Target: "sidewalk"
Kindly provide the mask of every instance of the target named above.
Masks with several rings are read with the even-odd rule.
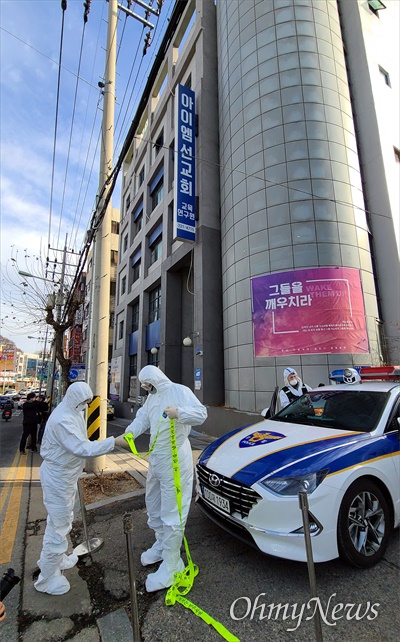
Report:
[[[41,549],[47,515],[42,502],[42,492],[39,479],[40,454],[32,454],[30,496],[27,521],[25,555],[20,616],[20,627],[23,631],[19,642],[51,642],[69,640],[79,642],[131,642],[133,638],[132,625],[125,607],[130,605],[128,564],[120,564],[126,544],[122,528],[122,512],[130,509],[135,501],[135,525],[140,541],[135,556],[139,558],[139,551],[151,544],[151,533],[146,524],[147,517],[144,507],[145,486],[149,462],[127,451],[120,449],[106,456],[105,473],[128,471],[143,488],[124,495],[106,499],[85,507],[90,539],[93,535],[93,528],[97,529],[96,534],[104,541],[104,548],[81,560],[75,568],[65,571],[72,589],[64,596],[52,596],[40,593],[34,589],[32,575],[36,569]],[[93,584],[96,580],[95,573],[99,574],[98,580],[106,589],[105,607],[98,613],[98,606],[93,605],[89,587],[93,594]],[[194,432],[191,439],[194,464],[205,445],[202,441],[203,435]],[[79,513],[70,536],[84,542],[83,531],[80,525],[81,517]],[[115,603],[119,601],[122,607],[115,609]],[[143,524],[138,528],[138,517]]]

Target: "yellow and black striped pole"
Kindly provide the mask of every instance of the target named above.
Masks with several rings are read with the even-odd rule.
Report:
[[[92,402],[88,405],[87,420],[87,433],[89,440],[94,441],[100,439],[100,396],[96,395],[98,396],[94,396]]]

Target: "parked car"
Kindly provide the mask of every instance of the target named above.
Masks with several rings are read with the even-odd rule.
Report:
[[[299,492],[307,493],[309,509],[309,524],[314,562],[322,562],[341,557],[356,567],[370,567],[383,558],[392,530],[400,524],[400,463],[399,450],[400,422],[400,385],[389,381],[359,384],[321,387],[302,396],[272,417],[254,425],[236,429],[213,442],[201,454],[196,467],[197,505],[213,520],[228,531],[267,554],[292,560],[307,561],[302,516],[299,504]]]
[[[18,400],[19,398],[19,393],[14,389],[9,389],[4,392],[4,396],[6,396],[11,398],[14,400]]]
[[[8,395],[0,395],[0,409],[3,410],[4,408],[5,403],[7,402],[11,404],[13,409],[14,409],[15,405],[13,398]]]
[[[107,419],[110,420],[114,419],[115,414],[114,411],[114,405],[108,399],[107,401]]]

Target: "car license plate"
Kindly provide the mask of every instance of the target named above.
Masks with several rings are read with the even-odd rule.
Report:
[[[204,498],[219,508],[228,513],[230,513],[230,501],[225,498],[215,493],[207,488],[203,486],[202,489]]]

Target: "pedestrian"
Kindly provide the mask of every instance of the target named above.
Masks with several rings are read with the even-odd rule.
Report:
[[[60,595],[69,591],[71,585],[61,571],[74,567],[78,560],[77,554],[66,555],[68,547],[67,536],[72,527],[73,511],[77,490],[77,483],[83,469],[85,458],[106,454],[114,449],[115,439],[111,437],[98,441],[89,441],[87,435],[85,411],[93,396],[92,390],[86,382],[75,382],[70,385],[62,401],[51,414],[47,422],[41,448],[42,463],[40,469],[40,477],[43,493],[43,502],[48,514],[42,549],[38,564],[40,573],[34,585],[38,591],[54,595]]]
[[[39,408],[40,424],[37,443],[40,445],[42,441],[45,427],[49,414],[49,405],[46,400],[44,395],[39,395]]]
[[[183,571],[185,566],[180,553],[184,530],[191,502],[193,482],[193,463],[191,447],[188,437],[192,426],[202,424],[207,417],[207,411],[190,389],[183,385],[174,383],[157,367],[148,364],[139,373],[139,380],[142,386],[149,394],[143,406],[139,409],[133,422],[124,431],[136,437],[150,429],[150,445],[149,466],[146,485],[146,505],[148,516],[148,525],[155,533],[155,542],[151,548],[142,553],[141,562],[144,567],[162,561],[157,571],[148,575],[146,582],[146,591],[151,592],[166,588],[173,584],[175,573]],[[175,419],[175,428],[179,462],[180,482],[182,499],[181,518],[178,509],[173,472],[170,419]]]
[[[33,452],[37,452],[36,442],[37,436],[37,426],[39,422],[38,405],[35,393],[32,392],[27,394],[27,399],[23,405],[22,409],[23,413],[23,432],[20,443],[20,453],[26,455],[25,448],[28,437],[30,437],[30,450]]]
[[[282,410],[296,399],[312,389],[311,387],[303,383],[301,379],[293,368],[289,367],[285,368],[283,373],[284,379],[284,385],[280,391],[279,396]]]

